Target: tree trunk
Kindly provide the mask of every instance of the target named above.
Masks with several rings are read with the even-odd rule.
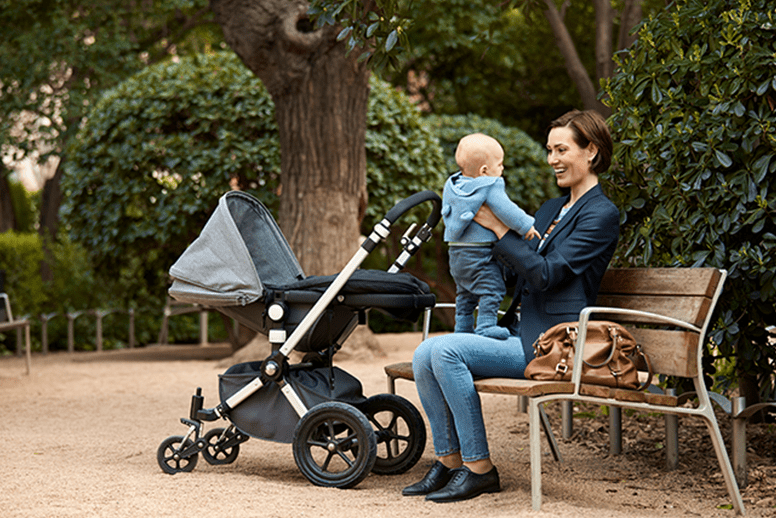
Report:
[[[59,210],[62,199],[60,184],[65,157],[62,155],[52,178],[48,179],[44,185],[41,198],[40,221],[39,234],[42,239],[42,244],[44,256],[40,269],[42,278],[44,282],[53,281],[53,265],[55,260],[49,243],[55,242],[59,223]]]
[[[544,13],[552,29],[558,47],[563,57],[569,76],[576,86],[581,97],[584,109],[594,109],[606,117],[610,116],[611,110],[597,99],[597,91],[577,52],[573,41],[553,0],[544,0],[546,7]]]
[[[16,229],[16,220],[7,172],[4,164],[0,160],[0,233]]]
[[[306,14],[308,3],[298,0],[211,0],[210,4],[217,22],[222,26],[226,41],[242,60],[264,83],[273,99],[280,133],[282,177],[279,224],[306,273],[320,275],[338,272],[355,251],[361,221],[366,205],[366,168],[365,137],[369,71],[364,63],[357,63],[358,48],[347,57],[345,45],[336,41],[339,28],[329,26],[313,31]]]
[[[636,35],[631,35],[630,30],[634,28],[641,20],[643,16],[642,6],[643,0],[625,0],[620,18],[620,26],[618,38],[618,50],[622,50],[631,46],[636,41]]]
[[[611,77],[613,70],[613,52],[612,45],[614,13],[610,0],[595,0],[596,26],[595,48],[596,62],[596,79],[600,85],[600,80]]]

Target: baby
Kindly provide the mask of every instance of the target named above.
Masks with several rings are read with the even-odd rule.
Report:
[[[449,243],[450,269],[457,289],[455,324],[455,332],[474,333],[474,309],[479,305],[476,333],[483,336],[506,340],[510,331],[497,325],[499,307],[506,291],[501,269],[492,258],[492,243],[498,239],[494,233],[473,221],[474,216],[482,205],[486,204],[501,221],[527,239],[541,238],[534,228],[534,219],[509,199],[505,192],[505,184],[502,177],[504,152],[502,146],[493,138],[480,133],[466,135],[459,141],[455,156],[460,171],[452,175],[444,185],[442,214],[445,222],[444,240]]]

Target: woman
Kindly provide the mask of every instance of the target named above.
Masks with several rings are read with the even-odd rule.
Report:
[[[582,308],[594,304],[602,277],[615,250],[619,233],[619,211],[598,186],[598,175],[609,168],[612,152],[612,141],[604,119],[595,112],[574,110],[553,121],[547,136],[548,163],[554,170],[558,186],[569,190],[569,195],[547,201],[536,214],[535,228],[544,238],[527,242],[510,230],[484,205],[475,217],[475,221],[492,230],[498,239],[493,248],[493,256],[518,275],[514,297],[507,318],[512,336],[506,340],[497,340],[472,334],[455,333],[429,339],[420,344],[413,357],[413,370],[419,395],[430,424],[437,459],[423,480],[403,489],[404,496],[426,495],[426,499],[437,502],[458,501],[501,490],[498,473],[490,458],[479,398],[473,383],[474,378],[491,377],[522,378],[526,365],[534,356],[532,345],[542,332],[558,323],[577,320]],[[511,318],[518,303],[522,306],[520,320]]]

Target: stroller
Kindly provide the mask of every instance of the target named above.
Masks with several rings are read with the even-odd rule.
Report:
[[[374,307],[400,320],[415,321],[425,309],[435,306],[435,297],[424,282],[399,271],[430,236],[440,218],[441,200],[433,191],[423,191],[401,201],[390,210],[338,275],[306,277],[275,221],[264,205],[248,193],[233,191],[222,196],[217,207],[200,234],[169,270],[173,281],[168,293],[178,300],[207,306],[268,337],[272,351],[266,360],[236,364],[219,376],[220,405],[206,409],[200,387],[192,397],[189,416],[180,420],[188,429],[187,433],[166,438],[157,449],[157,463],[166,474],[193,471],[201,454],[210,465],[231,464],[239,454],[240,445],[251,437],[291,444],[297,466],[309,481],[318,486],[350,488],[362,481],[369,473],[400,474],[412,468],[422,456],[426,439],[425,425],[419,412],[408,400],[390,393],[365,398],[360,381],[332,364],[332,358],[358,324],[366,324],[366,313]],[[401,239],[403,250],[388,271],[358,269],[366,257],[390,232],[390,226],[405,213],[426,201],[433,204],[431,214],[419,230],[414,222]],[[204,423],[224,419],[230,424],[204,432]],[[288,356],[294,350],[305,353],[300,363],[290,364]]]

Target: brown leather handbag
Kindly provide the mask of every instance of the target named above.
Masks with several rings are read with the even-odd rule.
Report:
[[[583,366],[581,378],[582,383],[608,386],[616,388],[643,389],[651,383],[652,371],[649,360],[631,334],[619,324],[606,321],[589,321],[584,349]],[[541,335],[533,345],[536,356],[526,367],[525,374],[526,379],[542,380],[571,381],[575,346],[578,334],[578,322],[569,322],[556,325]],[[637,365],[649,373],[649,379],[644,383],[639,382]]]

